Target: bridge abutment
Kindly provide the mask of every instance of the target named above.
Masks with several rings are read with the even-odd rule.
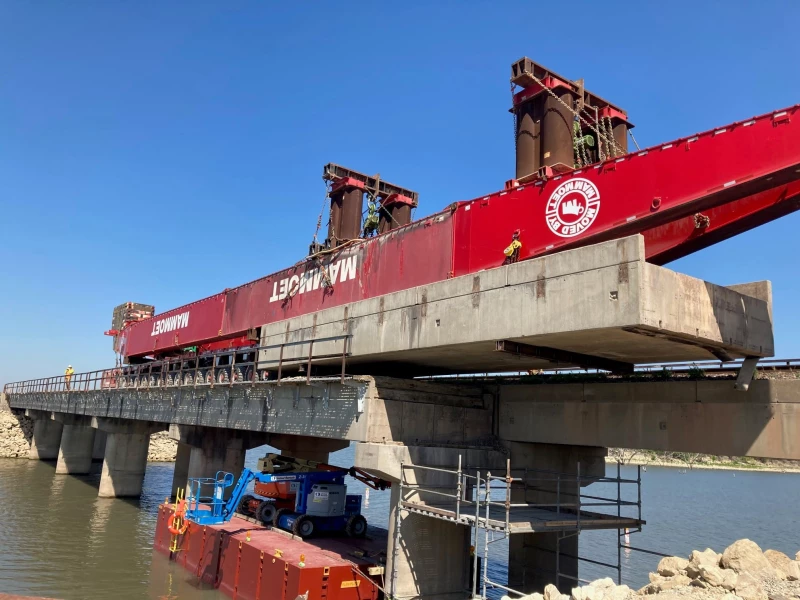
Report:
[[[63,427],[63,423],[53,420],[51,411],[29,410],[26,411],[26,415],[34,420],[34,426],[29,455],[30,460],[56,460],[58,457]]]
[[[61,438],[55,474],[86,474],[90,472],[96,432],[97,430],[91,426],[91,417],[60,413],[54,413],[54,419],[63,425]]]

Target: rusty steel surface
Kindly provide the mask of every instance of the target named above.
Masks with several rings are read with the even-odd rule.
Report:
[[[361,230],[363,199],[363,189],[358,187],[345,185],[342,189],[331,192],[331,214],[328,237],[332,245],[336,246],[349,240],[358,239],[361,235]]]
[[[364,188],[372,193],[377,197],[386,197],[395,194],[401,195],[411,199],[414,206],[418,203],[419,193],[388,182],[382,179],[378,176],[372,176],[332,163],[327,163],[323,169],[323,180],[335,182],[343,178],[348,178],[362,183]]]

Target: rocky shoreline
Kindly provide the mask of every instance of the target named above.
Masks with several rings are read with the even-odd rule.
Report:
[[[693,551],[688,558],[676,557],[666,557],[659,562],[656,571],[649,574],[650,583],[638,590],[633,590],[626,585],[617,585],[609,578],[597,580],[587,585],[573,588],[570,594],[564,594],[553,585],[548,585],[542,594],[525,595],[522,600],[800,600],[800,551],[792,558],[781,552],[774,550],[762,551],[758,545],[746,538],[732,544],[720,554],[711,549]],[[510,600],[507,595],[502,600]]]
[[[0,402],[0,458],[28,458],[33,432],[33,420],[26,416],[23,411],[12,409],[3,402]],[[177,450],[177,442],[171,439],[165,430],[151,435],[148,456],[148,462],[175,462]]]
[[[605,461],[611,465],[620,462],[625,465],[644,466],[655,466],[685,469],[700,469],[725,470],[775,472],[786,473],[800,473],[800,461],[785,460],[760,459],[748,457],[735,457],[682,453],[657,452],[645,450],[610,449]]]

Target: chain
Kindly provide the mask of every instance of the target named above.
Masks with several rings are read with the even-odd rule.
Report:
[[[578,122],[574,120],[573,125],[573,139],[574,159],[578,168],[580,168],[584,166],[581,154],[581,140],[579,140],[580,126]]]
[[[612,140],[610,141],[604,136],[600,132],[597,127],[593,125],[579,114],[579,112],[577,111],[562,100],[551,90],[545,86],[543,82],[532,73],[527,73],[533,80],[558,102],[567,109],[585,125],[596,133],[599,141],[601,137],[608,143],[616,146],[616,142]],[[620,154],[624,153],[620,147]]]
[[[607,134],[610,139],[614,141],[614,145],[609,145],[610,157],[617,157],[617,149],[618,145],[614,139],[613,134],[613,128],[611,119],[608,115],[601,120],[605,120]],[[621,146],[620,149],[620,155],[622,152]]]
[[[326,193],[324,197],[320,213],[317,221],[316,228],[315,232],[313,236],[313,241],[316,245],[318,242],[317,236],[321,227],[322,220],[325,210],[326,205],[329,201],[332,184],[330,181],[326,181]]]
[[[518,130],[517,111],[512,109],[513,121],[513,128],[515,153],[515,157],[517,154],[518,134]],[[513,105],[515,84],[512,82],[510,86],[511,91],[512,103],[512,107]]]

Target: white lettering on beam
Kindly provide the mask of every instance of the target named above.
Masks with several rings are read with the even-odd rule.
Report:
[[[315,267],[306,270],[301,275],[293,275],[274,282],[269,302],[274,302],[292,296],[316,290],[321,286],[325,287],[325,279],[322,272],[323,268]],[[324,268],[331,285],[342,283],[355,279],[357,274],[358,256],[354,255],[328,264]]]
[[[155,336],[160,334],[182,329],[188,326],[190,312],[186,310],[186,312],[161,319],[156,320],[153,325],[151,336]]]

